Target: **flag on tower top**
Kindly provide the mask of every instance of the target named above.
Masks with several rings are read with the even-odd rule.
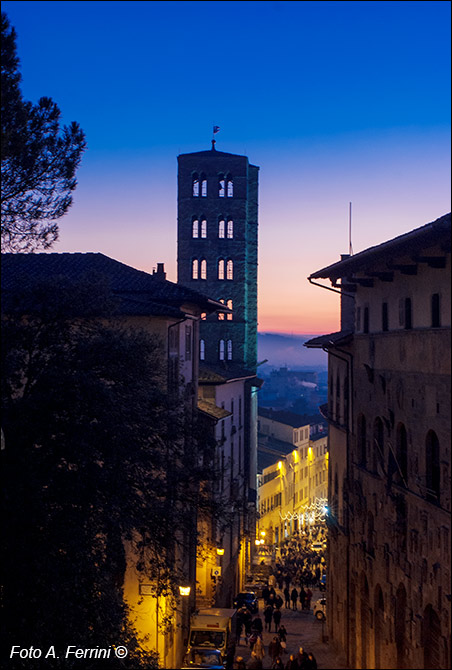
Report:
[[[219,133],[220,127],[215,125],[214,125],[213,128],[213,134],[217,133],[218,131]]]

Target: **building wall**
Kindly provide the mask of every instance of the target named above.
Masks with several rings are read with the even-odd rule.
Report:
[[[258,532],[265,531],[267,544],[275,544],[280,542],[299,528],[318,523],[320,517],[324,518],[324,507],[327,501],[328,467],[327,435],[314,441],[307,441],[301,446],[295,446],[292,452],[264,470],[259,477],[258,500],[259,519]]]
[[[373,287],[358,287],[356,295],[356,331],[351,344],[329,349],[330,488],[328,603],[328,628],[334,644],[346,651],[352,668],[447,668],[450,663],[450,308],[450,256],[445,267],[431,267],[426,263],[418,263],[417,274],[408,275],[396,271],[391,282],[375,280]],[[432,294],[438,294],[440,307],[439,323],[432,327]],[[422,256],[444,257],[444,248],[427,249]],[[382,302],[388,303],[388,330],[383,331]],[[406,324],[405,299],[411,299],[411,322]],[[396,263],[413,265],[413,258],[401,257]],[[364,308],[369,314],[368,329],[363,325]],[[381,265],[368,270],[381,271]]]

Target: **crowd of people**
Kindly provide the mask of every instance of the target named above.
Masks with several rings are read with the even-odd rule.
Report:
[[[326,538],[325,530],[321,525],[306,531],[298,531],[280,547],[280,557],[262,592],[262,597],[264,602],[263,621],[259,615],[254,617],[244,606],[237,613],[237,635],[236,644],[240,645],[243,636],[252,653],[247,663],[242,656],[235,657],[234,670],[259,670],[263,668],[263,660],[266,655],[270,658],[272,670],[317,670],[317,662],[312,652],[307,652],[301,645],[297,654],[287,654],[287,630],[281,622],[285,608],[297,611],[300,602],[300,610],[311,610],[312,588],[321,587],[326,570],[324,550],[312,550],[312,543],[323,543]],[[263,631],[274,632],[274,636],[266,649],[263,640]],[[284,595],[284,599],[277,593],[276,588]]]
[[[284,582],[288,588],[291,583],[295,586],[322,587],[322,579],[326,572],[326,562],[323,548],[312,549],[314,544],[324,544],[326,540],[326,531],[324,525],[313,526],[308,530],[298,530],[290,538],[286,540],[280,548],[280,557],[276,564],[276,582],[282,591]]]

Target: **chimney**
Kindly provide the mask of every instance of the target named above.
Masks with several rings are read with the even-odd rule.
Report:
[[[350,331],[354,332],[355,312],[355,298],[348,295],[341,295],[340,304],[340,327],[341,331]],[[350,257],[350,254],[341,254],[341,261],[345,259]]]
[[[157,270],[153,269],[153,276],[157,279],[162,281],[166,279],[166,274],[164,270],[164,263],[157,263]]]

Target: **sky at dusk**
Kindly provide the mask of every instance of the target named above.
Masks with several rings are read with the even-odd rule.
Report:
[[[1,4],[17,32],[24,98],[35,102],[42,96],[52,97],[62,110],[63,122],[78,121],[86,134],[88,147],[78,173],[78,185],[70,212],[60,222],[60,238],[53,252],[98,251],[149,273],[158,262],[164,262],[169,280],[176,281],[177,205],[177,154],[209,149],[213,124],[218,125],[217,150],[247,155],[251,163],[260,166],[259,209],[259,331],[298,333],[331,332],[339,328],[337,295],[308,284],[307,275],[338,260],[348,249],[348,202],[352,202],[352,241],[354,253],[430,222],[450,210],[450,2],[425,2],[293,2],[175,2],[6,1]]]

